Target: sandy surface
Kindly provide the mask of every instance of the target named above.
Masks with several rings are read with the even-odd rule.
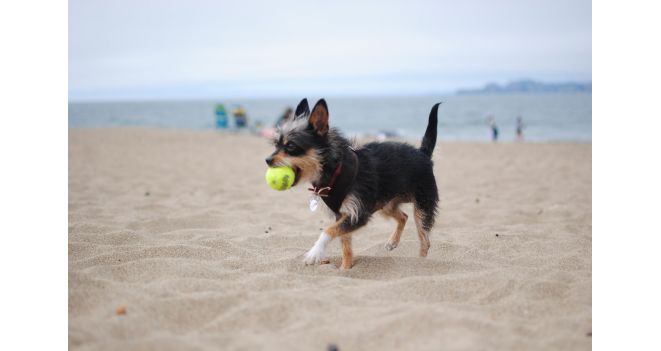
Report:
[[[591,348],[591,213],[591,144],[481,144],[439,143],[434,154],[435,172],[440,192],[441,206],[428,259],[417,258],[418,242],[413,221],[408,222],[398,248],[388,253],[383,247],[395,224],[379,216],[354,236],[355,267],[349,271],[341,271],[339,242],[330,243],[331,265],[304,267],[300,256],[314,243],[322,226],[332,223],[323,211],[311,213],[307,206],[308,195],[303,186],[284,192],[271,191],[264,182],[265,158],[272,150],[266,140],[250,137],[201,132],[131,129],[81,130],[69,130],[69,342],[71,349],[148,350],[325,350],[334,343],[342,350],[566,350]],[[410,205],[403,210],[411,215]]]

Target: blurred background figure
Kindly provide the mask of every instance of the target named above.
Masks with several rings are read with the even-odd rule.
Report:
[[[497,142],[498,141],[499,131],[497,125],[495,121],[495,117],[492,115],[488,117],[488,122],[492,132],[492,140],[493,142]]]
[[[234,109],[233,113],[235,124],[236,129],[242,129],[248,126],[248,119],[246,111],[241,105],[239,105]]]
[[[391,130],[382,130],[378,132],[376,136],[378,141],[385,141],[388,139],[400,137],[399,133],[395,131]]]
[[[292,107],[287,107],[283,114],[279,117],[275,124],[276,129],[288,120],[294,117],[294,111]]]
[[[227,129],[228,127],[228,117],[225,108],[223,104],[217,104],[215,108],[215,114],[216,118],[215,121],[215,125],[217,129]]]
[[[520,116],[518,116],[516,120],[516,130],[517,140],[519,141],[523,141],[523,131],[524,125],[522,121],[522,117]]]

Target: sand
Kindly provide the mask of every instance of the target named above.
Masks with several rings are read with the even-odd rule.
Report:
[[[301,255],[313,244],[322,228],[332,222],[324,211],[309,212],[305,185],[280,193],[269,189],[264,181],[265,157],[272,151],[268,141],[255,137],[211,132],[135,129],[69,130],[69,347],[78,350],[326,350],[331,343],[342,350],[583,350],[591,348],[592,306],[591,144],[497,144],[439,143],[433,156],[441,200],[440,213],[431,236],[432,246],[426,259],[417,257],[418,242],[413,221],[408,221],[399,247],[389,253],[382,247],[396,224],[378,215],[354,236],[354,269],[341,271],[339,240],[330,244],[331,265],[304,266]],[[403,209],[411,215],[410,204]]]

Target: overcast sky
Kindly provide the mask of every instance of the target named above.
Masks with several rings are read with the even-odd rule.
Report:
[[[559,0],[517,1],[259,1],[221,1],[69,0],[69,100],[180,99],[201,98],[331,96],[446,93],[464,87],[478,87],[490,81],[502,83],[522,77],[550,81],[591,81],[591,2]]]

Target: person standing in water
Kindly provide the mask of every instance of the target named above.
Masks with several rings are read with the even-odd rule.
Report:
[[[489,119],[489,124],[492,131],[492,140],[493,142],[497,142],[499,133],[499,131],[495,121],[495,117],[492,115],[490,115],[488,121]]]
[[[523,141],[523,131],[524,125],[522,121],[522,117],[520,116],[518,116],[516,120],[516,130],[517,140],[519,141]]]

